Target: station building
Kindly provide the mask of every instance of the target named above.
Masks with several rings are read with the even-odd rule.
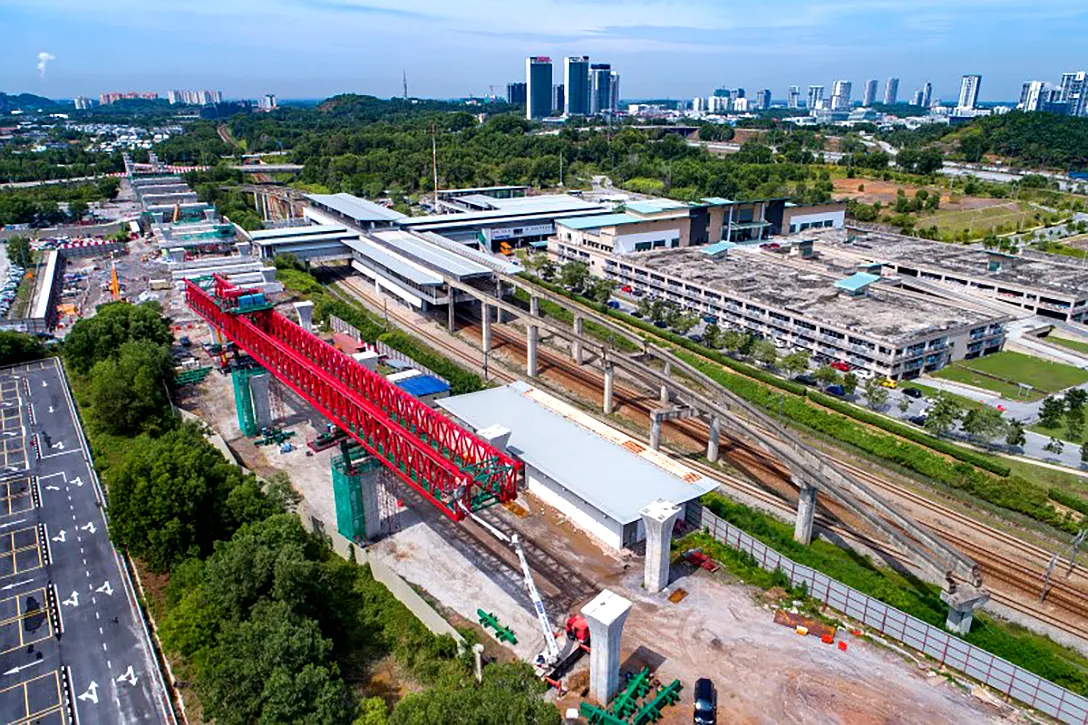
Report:
[[[747,331],[772,340],[782,349],[807,349],[817,360],[845,362],[853,367],[881,377],[907,379],[938,370],[950,362],[999,351],[1004,343],[1008,317],[971,304],[954,304],[932,296],[905,290],[881,279],[879,266],[864,265],[846,274],[830,274],[805,261],[791,259],[785,247],[773,252],[721,242],[701,248],[683,248],[612,256],[603,262],[603,275],[636,292],[671,301],[691,311],[716,318],[720,326]],[[793,246],[800,257],[810,242]]]
[[[1088,269],[1069,258],[1028,250],[1010,254],[987,249],[980,244],[956,245],[914,238],[883,234],[852,239],[840,234],[825,236],[816,243],[821,257],[878,265],[889,275],[897,275],[905,286],[928,283],[947,289],[953,294],[965,294],[983,299],[993,299],[1047,318],[1082,323],[1088,321]]]
[[[520,381],[508,385],[440,400],[437,404],[464,426],[481,434],[524,463],[525,486],[533,493],[606,549],[617,551],[634,546],[646,537],[639,510],[659,499],[681,506],[696,505],[699,496],[717,488],[717,484],[665,455],[540,390]]]
[[[556,234],[548,241],[548,251],[561,262],[582,261],[599,273],[609,256],[667,248],[680,248],[725,242],[762,242],[772,236],[801,230],[842,228],[845,222],[845,204],[801,206],[789,203],[783,198],[739,202],[717,197],[707,197],[694,204],[663,199],[628,202],[622,212],[556,220]]]

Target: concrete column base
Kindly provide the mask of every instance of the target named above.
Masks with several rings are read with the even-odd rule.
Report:
[[[675,522],[682,511],[681,507],[664,500],[657,500],[643,508],[640,512],[646,532],[646,544],[644,586],[649,593],[658,593],[669,584],[671,545],[671,540]]]
[[[621,657],[621,637],[624,624],[632,606],[630,601],[608,590],[604,590],[580,610],[589,627],[591,640],[590,665],[590,695],[602,706],[606,705],[619,688]]]
[[[714,415],[709,422],[709,430],[707,450],[707,458],[709,462],[713,463],[718,461],[719,457],[720,433],[720,419]]]

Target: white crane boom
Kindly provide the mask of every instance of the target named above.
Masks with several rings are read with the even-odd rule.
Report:
[[[547,664],[554,665],[562,656],[548,615],[517,535],[509,536],[504,533],[470,511],[461,503],[462,509],[475,521],[497,538],[512,547],[517,555],[522,569],[524,584],[528,594],[533,604],[544,635],[546,651],[542,654]]]

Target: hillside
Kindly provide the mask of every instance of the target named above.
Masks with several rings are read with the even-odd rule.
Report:
[[[58,105],[56,102],[50,99],[32,94],[26,93],[10,95],[0,91],[0,113],[9,113],[13,110],[34,111],[41,109],[52,108]]]
[[[1088,169],[1088,118],[1076,118],[1041,112],[1011,112],[1006,114],[981,118],[953,134],[959,148],[968,160],[978,160],[985,154],[994,154],[1024,166],[1050,168],[1064,171]]]

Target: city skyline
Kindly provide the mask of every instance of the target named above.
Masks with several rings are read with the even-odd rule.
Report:
[[[963,73],[980,73],[987,79],[982,101],[1016,101],[1026,79],[1057,81],[1063,71],[1082,67],[1077,41],[1088,29],[1088,9],[1080,2],[1053,0],[1026,9],[1009,0],[968,0],[831,4],[796,1],[723,7],[708,0],[689,2],[681,12],[667,0],[609,1],[588,4],[562,0],[542,0],[527,10],[491,0],[467,0],[455,9],[415,0],[387,4],[349,0],[234,0],[216,3],[197,0],[182,7],[162,0],[114,0],[107,8],[69,0],[6,0],[0,11],[8,40],[0,50],[0,89],[67,99],[117,89],[164,92],[171,88],[222,87],[225,96],[255,98],[270,92],[282,98],[319,98],[347,91],[387,97],[401,95],[402,71],[407,73],[410,95],[441,98],[504,93],[505,84],[522,76],[524,58],[531,55],[602,57],[623,70],[625,97],[691,99],[721,85],[772,89],[775,100],[786,98],[789,86],[832,85],[835,79],[853,80],[856,98],[868,79],[898,77],[906,90],[932,79],[935,97],[955,98]],[[103,53],[93,37],[123,37],[123,52]],[[722,33],[755,40],[721,44]],[[833,27],[839,40],[829,44],[826,32]],[[42,53],[51,59],[39,69]]]

